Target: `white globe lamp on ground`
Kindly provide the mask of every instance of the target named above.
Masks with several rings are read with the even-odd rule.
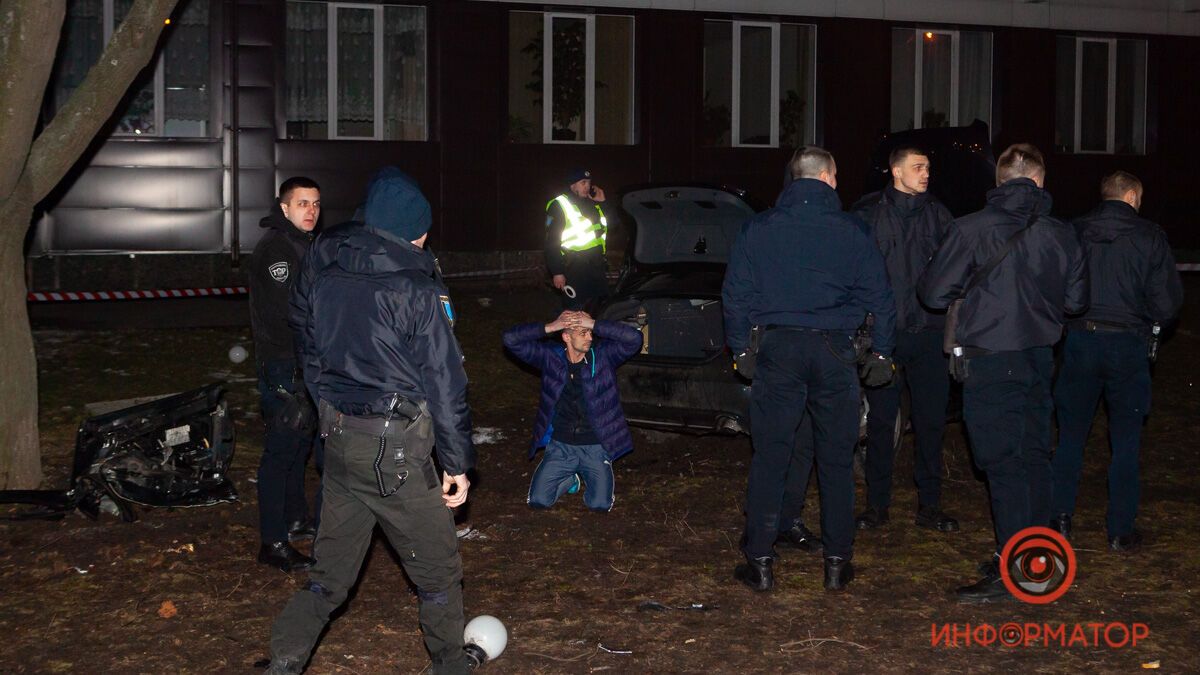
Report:
[[[235,345],[229,350],[228,357],[231,362],[235,364],[239,364],[245,361],[248,357],[248,353],[246,349],[240,345]]]
[[[494,616],[486,615],[481,615],[468,622],[464,631],[464,650],[473,667],[477,667],[488,661],[499,657],[506,647],[508,639],[507,630],[501,621]]]

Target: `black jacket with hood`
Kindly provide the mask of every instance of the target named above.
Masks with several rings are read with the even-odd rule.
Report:
[[[1028,178],[1013,179],[987,192],[987,204],[982,210],[955,220],[946,238],[918,282],[918,298],[930,308],[944,309],[960,296],[976,270],[986,265],[1012,236],[1034,219],[1032,228],[994,269],[964,297],[956,335],[959,344],[994,352],[1011,351],[1054,345],[1061,337],[1067,314],[1081,314],[1088,306],[1088,283],[1086,257],[1073,228],[1050,216],[1052,197]]]
[[[1084,319],[1147,330],[1153,322],[1167,323],[1179,313],[1183,299],[1182,283],[1166,235],[1157,224],[1139,217],[1137,211],[1124,201],[1108,200],[1103,202],[1091,213],[1079,219],[1074,223],[1087,256],[1091,282],[1090,305]]]
[[[267,361],[297,358],[292,330],[288,322],[290,292],[300,271],[301,263],[313,239],[313,234],[305,232],[294,226],[283,214],[277,202],[268,216],[261,219],[259,226],[267,230],[249,258],[247,268],[250,293],[250,307],[256,359],[260,363]]]
[[[916,290],[917,282],[929,261],[947,235],[953,217],[949,210],[929,192],[915,195],[904,194],[888,184],[883,190],[866,195],[852,208],[852,212],[867,223],[884,259],[897,308],[896,332],[917,332],[925,330],[942,330],[946,316],[942,312],[932,313],[918,301]]]
[[[314,400],[324,400],[349,415],[378,415],[387,413],[393,393],[427,403],[433,422],[437,452],[442,469],[455,476],[474,466],[475,454],[470,435],[470,416],[466,398],[467,382],[461,349],[453,333],[453,310],[446,287],[439,281],[433,253],[364,223],[352,221],[326,230],[311,248],[292,296],[291,318],[303,357],[304,380]],[[398,204],[392,213],[404,209]]]

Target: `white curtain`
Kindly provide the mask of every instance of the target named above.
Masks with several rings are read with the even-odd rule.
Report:
[[[426,46],[425,13],[423,8],[385,6],[384,11],[384,104],[385,138],[396,140],[426,140],[425,60]]]
[[[328,58],[327,41],[327,7],[324,3],[302,2],[288,2],[286,19],[287,35],[285,51],[286,109],[287,121],[328,123],[327,77]]]
[[[187,0],[183,9],[171,23],[165,50],[165,114],[167,118],[196,121],[207,121],[210,115],[209,94],[210,37],[209,32],[209,0]]]

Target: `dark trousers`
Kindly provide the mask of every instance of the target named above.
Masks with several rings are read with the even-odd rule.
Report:
[[[1112,454],[1108,474],[1108,491],[1107,532],[1110,537],[1125,536],[1133,532],[1139,497],[1139,469],[1138,458],[1142,426],[1150,407],[1151,385],[1146,340],[1135,333],[1071,331],[1067,335],[1063,351],[1063,361],[1054,390],[1059,426],[1059,442],[1053,458],[1053,507],[1055,513],[1074,513],[1084,449],[1099,400],[1103,396],[1107,407],[1109,436]]]
[[[854,533],[853,453],[858,431],[859,386],[850,334],[784,329],[766,330],[760,348],[750,407],[754,452],[751,462],[745,510],[747,518],[744,551],[750,557],[773,555],[772,547],[781,526],[781,510],[791,461],[797,446],[796,438],[805,410],[811,416],[816,464],[820,489],[822,542],[826,556],[850,557]]]
[[[597,247],[583,252],[565,252],[565,275],[567,283],[575,292],[575,297],[571,298],[562,292],[563,309],[592,311],[609,293],[607,278],[607,263],[601,248]]]
[[[918,333],[898,332],[894,358],[896,363],[904,369],[903,386],[907,386],[911,403],[911,418],[915,439],[914,477],[920,506],[940,506],[943,465],[942,445],[950,386],[947,359],[943,352],[943,334],[938,331],[923,331]],[[895,449],[893,442],[895,425],[901,398],[901,383],[895,382],[885,387],[866,389],[866,396],[869,406],[867,421],[868,436],[865,469],[869,505],[877,509],[886,509],[890,507]]]
[[[998,553],[1015,533],[1030,526],[1046,526],[1050,518],[1051,479],[1050,464],[1052,401],[1051,386],[1053,363],[1051,347],[1040,347],[1019,351],[994,353],[969,359],[967,376],[963,384],[964,418],[977,465],[987,475]]]
[[[280,387],[303,396],[303,383],[294,382],[295,360],[266,360],[258,366],[258,387],[262,412],[266,428],[263,453],[257,473],[257,488],[259,508],[260,532],[263,542],[270,543],[287,541],[289,523],[307,520],[308,514],[304,485],[306,463],[310,453],[316,450],[318,471],[322,464],[321,444],[314,430],[306,431],[292,429],[278,421],[286,401],[275,392]]]
[[[813,430],[810,416],[805,413],[797,430],[795,442],[784,485],[784,493],[780,513],[779,530],[783,532],[802,522],[802,513],[806,498],[806,494],[812,473],[814,461]]]
[[[379,437],[335,428],[326,441],[326,467],[322,524],[314,546],[316,561],[306,587],[294,594],[273,625],[271,644],[271,660],[291,659],[303,664],[329,620],[330,613],[341,605],[356,580],[377,522],[400,557],[405,572],[417,587],[419,618],[426,646],[433,658],[433,673],[467,673],[463,644],[462,565],[451,511],[444,505],[439,481],[427,481],[423,467],[411,466],[409,477],[394,494],[381,498],[374,465],[379,448]],[[404,601],[403,586],[395,592],[398,601]]]

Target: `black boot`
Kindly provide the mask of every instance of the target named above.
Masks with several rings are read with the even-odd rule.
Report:
[[[260,548],[258,556],[258,561],[286,572],[307,570],[315,563],[314,559],[304,555],[295,549],[287,542],[277,542],[273,543],[263,543]]]
[[[958,521],[945,513],[939,506],[932,505],[930,506],[920,506],[916,515],[915,524],[920,527],[934,529],[943,532],[951,532],[959,530],[959,526]]]
[[[843,591],[854,577],[854,569],[852,563],[846,558],[832,556],[824,558],[824,588],[828,591]]]
[[[1109,538],[1109,546],[1110,550],[1118,552],[1133,552],[1140,548],[1143,540],[1143,536],[1139,531],[1135,529],[1130,534],[1112,537]]]
[[[761,592],[770,591],[773,587],[773,558],[769,556],[754,558],[747,556],[746,562],[735,567],[734,578],[756,591]]]
[[[1067,513],[1060,513],[1051,519],[1049,527],[1058,532],[1070,542],[1072,533],[1072,515]]]
[[[957,588],[955,593],[960,603],[969,604],[977,604],[1008,601],[1013,599],[1002,579],[997,558],[993,556],[991,560],[980,565],[979,570],[983,577],[975,583]]]
[[[311,519],[305,520],[298,520],[289,524],[288,531],[288,542],[295,542],[313,540],[317,533],[315,525]]]
[[[889,522],[888,511],[886,508],[881,508],[869,507],[856,518],[856,528],[862,530],[879,528]]]
[[[802,521],[797,520],[790,528],[779,533],[776,543],[787,545],[805,552],[814,553],[821,553],[822,547],[820,539],[806,527]]]

